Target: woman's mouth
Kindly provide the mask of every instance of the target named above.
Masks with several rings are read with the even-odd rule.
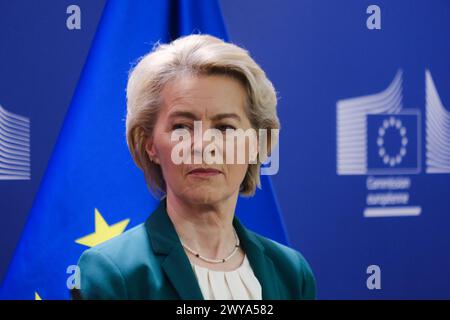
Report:
[[[209,177],[218,175],[222,173],[220,170],[209,168],[199,168],[189,171],[188,175],[194,176],[197,177]]]

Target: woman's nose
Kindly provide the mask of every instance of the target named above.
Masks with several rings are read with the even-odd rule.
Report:
[[[211,134],[212,131],[208,132],[208,130],[212,130],[215,129],[207,125],[206,126],[204,122],[199,125],[194,127],[194,133],[191,146],[194,158],[194,163],[202,163],[204,159],[205,154],[204,153],[206,146],[211,156],[215,156],[220,146],[216,144],[219,142],[217,138],[211,138],[211,136],[215,136],[215,134]]]

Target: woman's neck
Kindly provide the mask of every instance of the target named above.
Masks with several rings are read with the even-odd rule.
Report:
[[[214,259],[221,259],[229,255],[235,245],[235,238],[233,224],[232,225],[238,194],[232,196],[220,202],[211,204],[197,204],[188,202],[179,198],[168,190],[167,197],[167,212],[180,238],[184,244],[197,251],[202,256]]]

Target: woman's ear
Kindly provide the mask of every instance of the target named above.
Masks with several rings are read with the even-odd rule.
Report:
[[[151,161],[157,164],[159,164],[159,160],[157,154],[155,145],[152,137],[148,137],[146,141],[145,148],[147,154],[150,160]]]

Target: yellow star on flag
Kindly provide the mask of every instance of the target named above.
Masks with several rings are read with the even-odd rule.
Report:
[[[35,294],[35,300],[42,300],[38,293],[36,291]]]
[[[95,210],[95,232],[75,240],[76,243],[89,247],[93,247],[114,237],[121,234],[126,228],[130,220],[131,219],[126,219],[112,225],[108,225],[100,213],[96,208]]]

